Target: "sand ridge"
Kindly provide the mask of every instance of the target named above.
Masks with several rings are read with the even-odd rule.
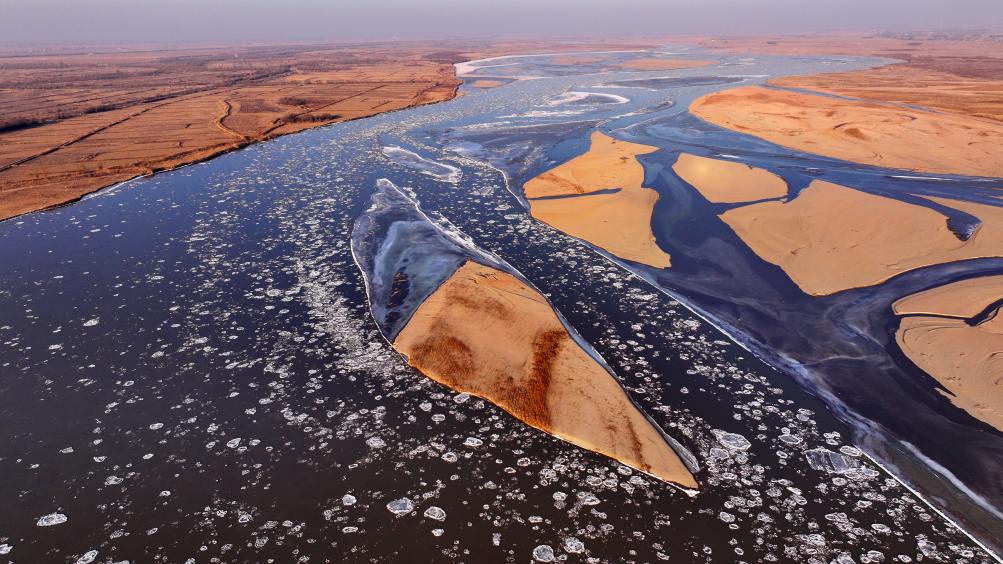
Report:
[[[689,108],[692,114],[718,126],[758,137],[795,150],[868,165],[933,173],[991,177],[1003,177],[1003,123],[957,114],[940,113],[870,102],[854,101],[754,86],[745,86],[706,95],[694,101]]]
[[[716,63],[716,61],[708,60],[684,59],[639,58],[626,61],[616,66],[623,68],[632,70],[651,71],[671,70],[706,67]]]
[[[896,335],[896,341],[903,352],[920,368],[936,379],[949,392],[945,394],[956,406],[1003,432],[1003,317],[998,308],[982,320],[974,319],[1003,297],[1003,276],[988,276],[957,282],[908,296],[895,303],[893,307],[897,314],[920,314],[902,317]],[[927,311],[935,315],[924,315]]]
[[[788,193],[787,183],[779,176],[766,170],[742,163],[681,153],[673,168],[677,175],[700,192],[708,201],[716,203],[737,203],[783,197]]]
[[[643,187],[644,169],[635,157],[657,151],[657,147],[616,140],[600,132],[593,132],[588,152],[533,178],[523,186],[529,200],[531,214],[536,218],[570,235],[588,241],[618,257],[660,268],[669,267],[670,256],[657,245],[651,226],[653,207],[660,197],[657,191]],[[612,189],[617,191],[610,193],[598,193]]]
[[[980,219],[982,224],[967,241],[960,240],[947,226],[947,217],[932,209],[822,181],[816,180],[795,198],[786,202],[763,202],[729,210],[720,216],[759,257],[781,267],[802,290],[811,295],[826,295],[852,288],[875,285],[903,272],[926,266],[972,258],[1003,256],[1003,208],[981,204],[931,197],[927,199],[970,214]]]
[[[453,389],[477,395],[495,403],[525,423],[578,446],[597,452],[658,478],[688,488],[698,488],[696,480],[662,434],[631,401],[614,377],[574,341],[544,297],[512,275],[474,262],[467,262],[423,302],[394,341],[394,347],[408,358],[409,363],[429,377]]]
[[[893,303],[893,311],[899,315],[931,314],[937,316],[955,317],[968,319],[980,314],[986,307],[1003,297],[1003,275],[985,276],[955,282],[946,286],[937,287],[902,298]]]

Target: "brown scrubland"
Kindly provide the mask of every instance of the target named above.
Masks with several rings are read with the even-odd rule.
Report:
[[[0,219],[74,200],[94,190],[138,176],[194,162],[258,141],[320,125],[452,98],[458,85],[450,63],[436,60],[432,50],[413,45],[355,47],[241,47],[31,55],[19,54],[0,57],[0,97],[6,110],[0,118]]]

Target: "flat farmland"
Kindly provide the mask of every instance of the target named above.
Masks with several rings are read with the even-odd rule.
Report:
[[[68,202],[97,189],[139,176],[203,160],[257,141],[318,126],[452,98],[460,82],[455,78],[451,60],[442,60],[441,45],[395,44],[271,47],[226,47],[197,49],[36,53],[8,53],[0,56],[0,220]]]

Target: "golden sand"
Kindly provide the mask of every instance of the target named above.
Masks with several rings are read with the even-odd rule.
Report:
[[[606,61],[609,57],[609,55],[602,56],[592,55],[577,55],[569,54],[555,57],[551,60],[551,64],[562,65],[583,65],[599,63]]]
[[[903,351],[916,365],[936,379],[949,391],[946,395],[955,405],[998,429],[1003,431],[1003,319],[998,310],[978,325],[972,326],[965,321],[1003,297],[1003,275],[962,281],[916,294],[900,300],[894,306],[896,313],[926,312],[961,317],[957,318],[927,316],[923,315],[903,317],[895,338]]]
[[[988,276],[964,280],[911,295],[896,301],[892,306],[895,313],[899,315],[912,314],[928,314],[969,319],[982,312],[982,310],[995,301],[1003,298],[1003,275],[1000,276]]]
[[[928,199],[971,214],[982,221],[980,228],[966,241],[961,241],[948,229],[946,217],[931,209],[817,180],[790,202],[762,202],[726,211],[721,217],[755,253],[765,260],[781,267],[802,290],[812,295],[826,295],[852,288],[878,284],[900,273],[926,266],[972,258],[1003,256],[1003,208],[933,197]]]
[[[545,298],[511,275],[477,263],[467,262],[421,305],[393,343],[396,349],[406,356],[410,364],[429,377],[453,389],[474,394],[495,403],[525,423],[568,442],[609,457],[661,479],[694,489],[699,485],[659,431],[632,403],[622,388],[607,371],[575,343]]]
[[[552,169],[527,182],[524,187],[534,217],[570,235],[587,241],[621,258],[656,267],[668,267],[670,263],[669,255],[658,247],[651,226],[652,210],[659,197],[657,191],[643,187],[644,171],[636,156],[657,151],[656,147],[616,140],[600,132],[591,135],[591,145],[586,153]],[[619,189],[616,193],[592,194],[606,189]],[[573,196],[557,199],[532,199],[551,196]]]
[[[646,71],[670,70],[679,69],[704,67],[715,63],[717,61],[705,60],[675,59],[642,58],[627,61],[618,65],[623,68]]]
[[[482,79],[470,83],[470,86],[474,88],[479,88],[486,89],[495,88],[501,86],[506,83],[498,80]]]
[[[695,101],[690,108],[691,113],[716,125],[755,136],[792,149],[869,165],[926,172],[995,177],[1003,177],[1003,123],[959,114],[939,113],[867,102],[850,101],[814,95],[749,86],[736,88],[707,95]]]
[[[731,203],[746,202],[786,196],[788,192],[788,186],[782,178],[766,170],[741,163],[703,157],[682,153],[672,168],[682,179],[695,188],[709,201],[717,203]]]

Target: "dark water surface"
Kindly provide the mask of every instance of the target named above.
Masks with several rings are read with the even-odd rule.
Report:
[[[884,172],[798,155],[698,123],[682,111],[693,97],[729,85],[703,78],[721,75],[758,83],[768,75],[860,68],[874,62],[839,59],[726,59],[721,66],[683,71],[588,74],[609,70],[559,67],[531,58],[506,68],[507,76],[546,75],[445,103],[309,131],[100,193],[77,204],[0,223],[0,558],[18,562],[525,562],[550,555],[573,562],[681,562],[987,562],[987,553],[853,445],[866,447],[956,508],[965,497],[944,480],[939,491],[916,477],[934,473],[893,448],[889,433],[900,435],[995,504],[981,485],[998,474],[1000,438],[934,401],[930,383],[903,369],[887,343],[887,303],[915,288],[1001,268],[987,259],[919,271],[872,290],[809,301],[772,267],[757,260],[712,220],[714,210],[668,171],[675,151],[726,152],[784,175],[797,190],[813,175],[873,191],[957,194],[949,181],[896,180]],[[470,237],[470,243],[505,260],[546,293],[563,316],[605,359],[640,407],[699,459],[702,490],[696,497],[521,425],[490,404],[443,388],[413,371],[384,341],[368,310],[363,281],[349,248],[351,231],[381,177],[410,190],[428,216]],[[828,348],[848,351],[845,371],[826,365],[799,380],[772,368],[652,284],[581,243],[531,219],[521,204],[520,181],[581,152],[595,127],[666,149],[643,158],[650,183],[664,195],[654,217],[658,242],[673,252],[672,271],[635,271],[711,318],[769,361],[769,348],[810,358],[821,351],[804,345],[824,332]],[[383,147],[396,146],[462,171],[458,179],[413,157],[390,160]],[[696,77],[682,86],[624,87],[624,80]],[[833,325],[885,341],[833,339]],[[970,200],[990,195],[990,183],[962,183]],[[826,397],[842,422],[802,386]],[[621,96],[575,97],[569,91]],[[964,516],[980,519],[973,504]]]

